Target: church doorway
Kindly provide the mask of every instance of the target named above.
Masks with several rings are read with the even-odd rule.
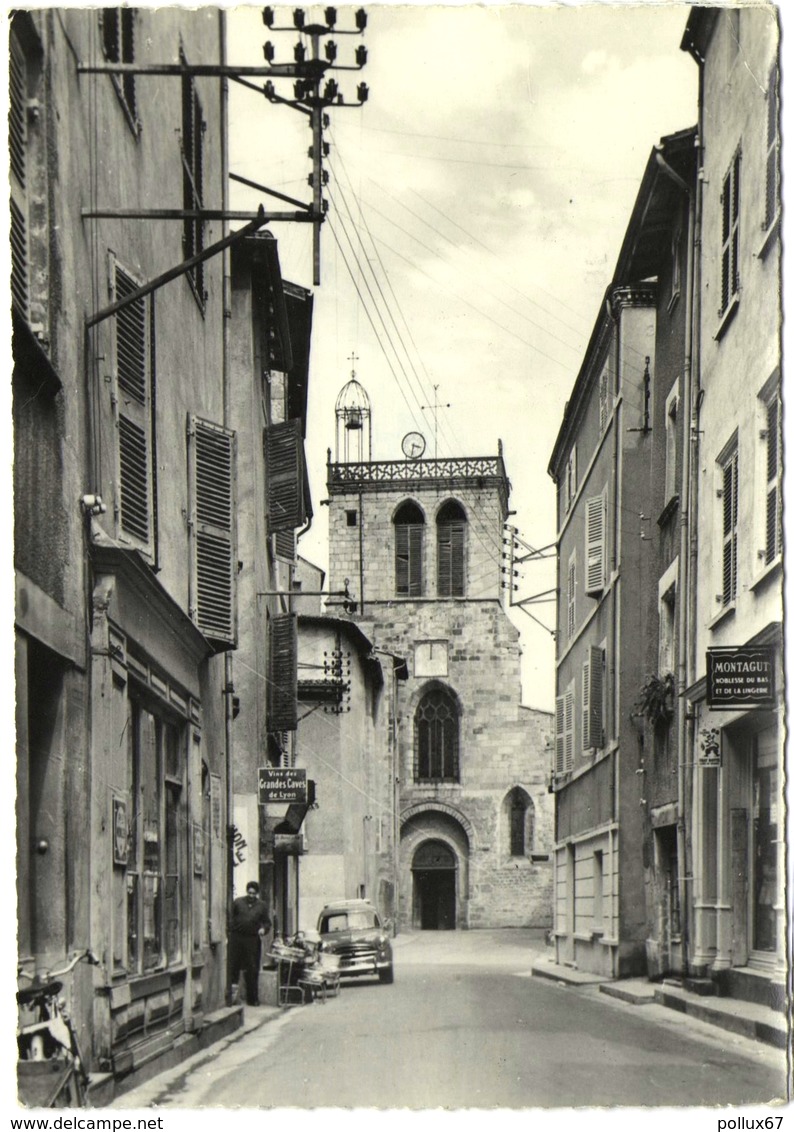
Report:
[[[415,852],[412,865],[413,887],[413,926],[422,930],[454,930],[456,926],[456,893],[457,861],[454,853],[443,841],[429,840],[422,843]]]

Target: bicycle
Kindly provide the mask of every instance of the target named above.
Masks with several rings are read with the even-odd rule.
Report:
[[[31,980],[30,985],[17,991],[19,1017],[17,1030],[18,1058],[17,1066],[18,1098],[25,1107],[44,1108],[83,1107],[87,1094],[88,1078],[78,1044],[76,1032],[64,1000],[60,995],[63,985],[61,978],[73,970],[80,961],[99,966],[99,961],[89,948],[76,953],[64,968],[30,976],[19,966],[18,977]]]

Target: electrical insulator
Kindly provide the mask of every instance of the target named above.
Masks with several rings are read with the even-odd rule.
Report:
[[[306,49],[304,45],[300,43],[296,43],[294,49],[294,57],[296,62],[300,64],[305,63],[306,53]]]
[[[274,85],[271,81],[267,81],[264,85],[264,91],[266,98],[270,99],[274,97],[275,93]]]
[[[323,141],[322,146],[323,156],[328,157],[330,154],[330,143]]]
[[[293,18],[294,26],[298,29],[303,29],[305,22],[305,12],[301,9],[295,9],[293,13]]]
[[[355,54],[355,59],[358,66],[363,67],[367,61],[367,48],[362,44],[357,47]]]
[[[325,86],[324,93],[324,98],[329,101],[333,100],[336,96],[338,92],[338,85],[335,79],[329,79]]]
[[[329,128],[331,123],[330,122],[330,116],[326,114],[323,114],[322,119],[322,124],[323,128]]]
[[[263,10],[262,15],[264,24],[269,28],[272,28],[274,23],[274,11],[272,7],[266,6]]]
[[[363,32],[367,25],[367,14],[363,8],[356,11],[355,18],[356,26],[358,30]]]
[[[302,100],[305,96],[305,87],[303,82],[298,81],[294,85],[294,95],[297,100]]]
[[[324,14],[326,25],[331,28],[335,26],[337,15],[337,10],[333,7],[327,7]]]
[[[313,172],[310,172],[307,177],[307,182],[310,187],[314,187],[314,176]]]
[[[264,55],[266,62],[271,63],[273,62],[275,55],[274,45],[268,40],[264,45]]]
[[[357,95],[359,102],[364,103],[367,101],[369,92],[368,87],[366,83],[362,83],[358,85],[357,91]]]
[[[327,60],[332,63],[337,59],[337,47],[334,41],[328,40],[325,45],[325,55]]]
[[[322,183],[324,186],[329,184],[329,174],[327,170],[322,170]]]

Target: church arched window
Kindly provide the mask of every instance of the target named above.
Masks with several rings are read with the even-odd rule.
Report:
[[[414,779],[418,782],[459,782],[459,712],[456,700],[450,691],[442,687],[432,687],[422,698],[417,707],[414,719]]]
[[[436,522],[437,526],[437,591],[439,596],[463,596],[465,592],[466,576],[466,531],[467,523],[465,511],[460,504],[454,501],[449,501],[439,510]]]
[[[394,515],[395,549],[395,591],[398,596],[420,596],[423,591],[423,572],[422,568],[424,533],[424,516],[417,504],[409,501],[402,504]]]
[[[530,796],[520,787],[514,787],[507,796],[505,802],[505,815],[507,827],[509,844],[509,854],[513,857],[523,857],[531,855],[534,847],[534,820],[535,816],[534,805]]]

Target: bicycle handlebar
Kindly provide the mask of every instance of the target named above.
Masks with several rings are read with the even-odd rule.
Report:
[[[18,975],[24,975],[25,978],[47,982],[71,972],[76,965],[83,960],[87,961],[91,965],[96,966],[100,966],[100,961],[89,947],[75,953],[73,957],[64,967],[55,969],[45,972],[40,977],[38,974],[28,975],[22,968],[18,968]]]

